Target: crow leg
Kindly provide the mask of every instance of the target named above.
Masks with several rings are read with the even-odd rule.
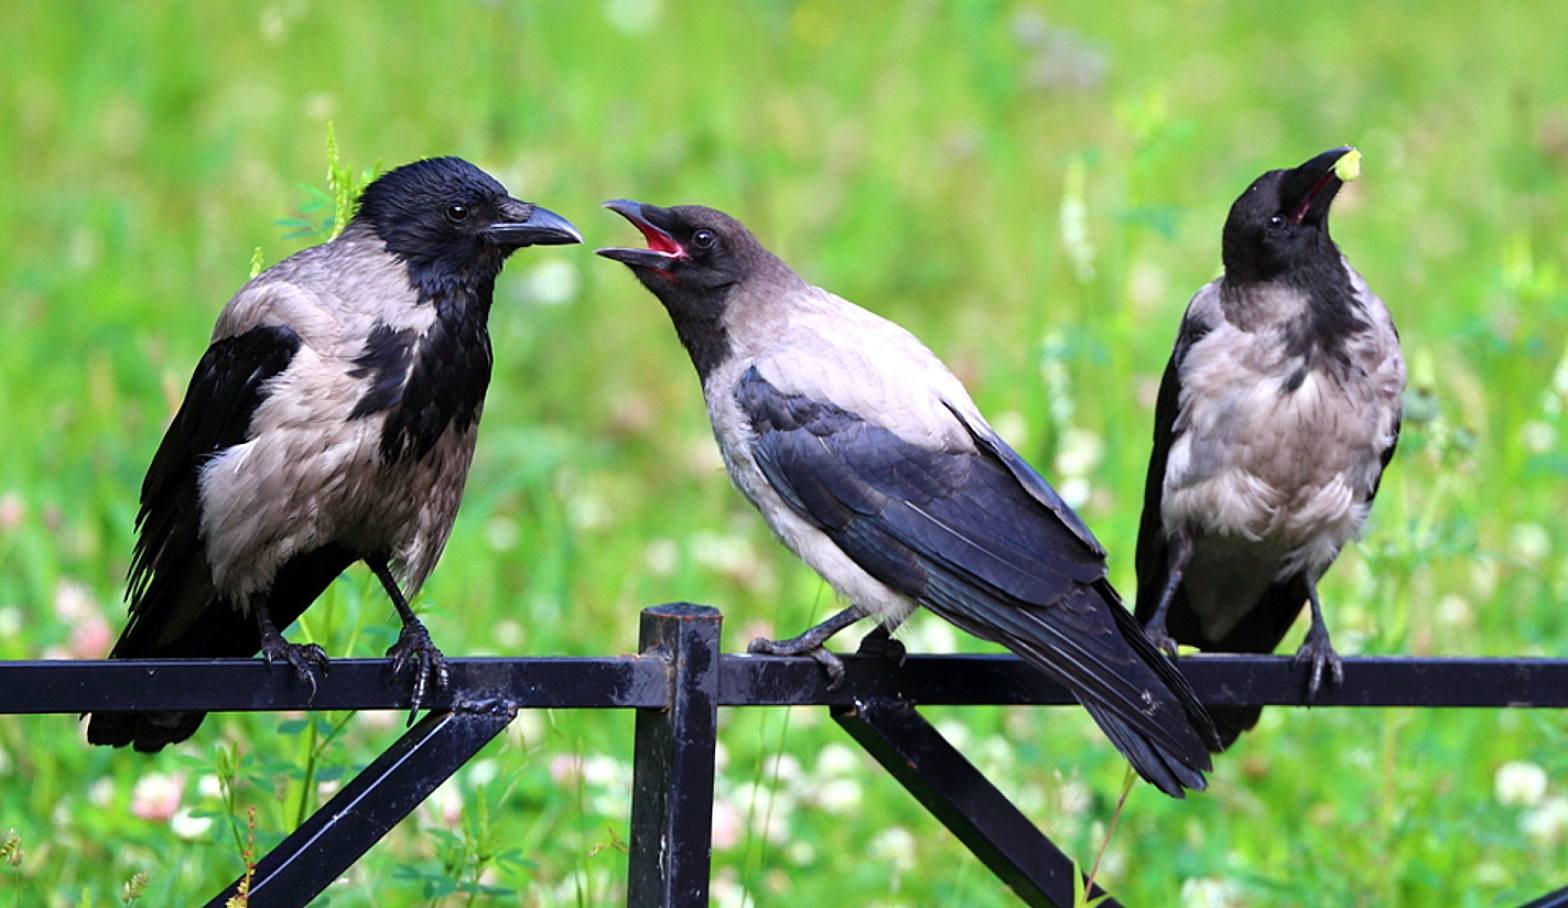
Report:
[[[284,660],[291,666],[298,677],[308,684],[312,701],[316,693],[319,676],[328,672],[330,661],[324,650],[317,644],[291,644],[283,637],[275,626],[270,613],[270,605],[265,595],[254,595],[251,600],[251,605],[255,612],[260,636],[260,651],[269,668],[275,660]]]
[[[432,682],[437,689],[447,687],[450,679],[446,659],[430,638],[427,630],[414,613],[398,586],[384,558],[366,558],[366,562],[391,598],[402,622],[402,628],[398,640],[385,654],[391,659],[391,671],[396,678],[412,667],[414,673],[410,712],[408,722],[411,726],[424,701],[427,690]]]
[[[1182,526],[1168,541],[1167,578],[1153,615],[1145,627],[1145,633],[1153,644],[1173,657],[1177,654],[1177,642],[1167,633],[1166,625],[1169,608],[1193,556],[1194,543],[1192,530]]]
[[[824,647],[825,642],[844,628],[866,616],[866,612],[858,606],[851,606],[795,637],[785,640],[772,640],[758,637],[749,643],[747,649],[748,653],[790,656],[808,655],[821,665],[829,677],[829,690],[837,687],[843,682],[844,668],[841,660]]]
[[[1315,580],[1309,580],[1307,585],[1311,612],[1311,623],[1303,643],[1294,658],[1295,665],[1310,666],[1311,672],[1308,683],[1307,694],[1308,701],[1314,700],[1322,683],[1325,665],[1329,671],[1330,687],[1339,687],[1343,682],[1343,664],[1341,658],[1332,647],[1328,630],[1324,621]]]

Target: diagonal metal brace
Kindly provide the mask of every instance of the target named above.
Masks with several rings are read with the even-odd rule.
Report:
[[[429,713],[255,865],[249,884],[250,908],[289,908],[307,905],[512,721],[517,709],[508,703],[489,702],[450,712]],[[210,908],[220,908],[239,891],[243,876],[206,904]]]
[[[1069,906],[1073,904],[1075,864],[1034,826],[1000,791],[905,700],[871,698],[849,706],[833,707],[833,718],[992,871],[1026,903],[1035,906]],[[1105,893],[1096,885],[1089,893],[1091,898]],[[1107,898],[1103,906],[1118,906],[1117,901]]]

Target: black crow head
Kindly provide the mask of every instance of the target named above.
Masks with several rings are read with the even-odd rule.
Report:
[[[407,263],[413,283],[426,293],[449,285],[494,278],[507,256],[523,246],[580,243],[581,237],[568,221],[547,209],[510,197],[500,182],[467,161],[454,157],[424,159],[389,171],[370,184],[361,195],[355,220],[367,223],[389,250]]]
[[[628,200],[612,200],[604,205],[629,220],[645,236],[647,248],[610,247],[597,249],[595,254],[624,263],[666,308],[701,375],[728,354],[728,339],[722,316],[733,300],[735,288],[750,284],[764,290],[785,290],[802,283],[789,267],[762,246],[743,224],[723,212],[701,206],[687,205],[664,208]],[[770,295],[765,291],[755,297],[765,299]]]
[[[1223,256],[1227,282],[1271,281],[1297,268],[1322,260],[1338,261],[1338,253],[1329,235],[1327,220],[1330,205],[1346,179],[1353,179],[1360,152],[1347,145],[1318,155],[1294,169],[1269,171],[1257,178],[1233,204],[1223,230]]]

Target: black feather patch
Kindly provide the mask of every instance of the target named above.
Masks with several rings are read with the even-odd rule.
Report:
[[[415,349],[412,368],[397,404],[390,410],[383,431],[380,448],[383,458],[392,463],[409,456],[416,460],[427,455],[449,426],[464,432],[477,421],[491,375],[493,356],[486,323],[494,285],[492,280],[473,290],[434,299],[438,316]]]
[[[371,378],[371,383],[350,414],[349,419],[356,419],[388,409],[399,401],[408,372],[415,333],[410,329],[397,330],[383,323],[377,323],[368,336],[362,354],[353,361],[355,366],[348,374],[356,378]]]
[[[288,367],[300,345],[300,338],[286,326],[264,326],[213,343],[196,368],[184,400],[151,463],[143,483],[136,525],[140,534],[133,553],[128,592],[133,619],[116,648],[115,656],[139,624],[142,613],[200,585],[193,574],[207,571],[200,557],[200,505],[197,485],[200,467],[211,457],[248,439],[252,416],[268,395],[268,382]]]

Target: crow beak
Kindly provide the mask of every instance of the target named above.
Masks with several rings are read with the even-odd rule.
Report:
[[[1331,203],[1344,183],[1354,179],[1359,175],[1360,153],[1355,147],[1346,145],[1325,152],[1300,165],[1286,175],[1282,196],[1287,200],[1295,199],[1290,207],[1292,220],[1296,223],[1320,224],[1326,220]]]
[[[625,264],[634,269],[645,269],[667,271],[673,262],[686,256],[685,251],[668,231],[653,222],[658,219],[663,219],[664,209],[625,199],[617,199],[605,203],[604,207],[621,215],[638,228],[648,242],[648,248],[608,247],[595,250],[596,254]]]
[[[545,208],[509,198],[502,206],[503,220],[492,223],[485,232],[493,242],[510,249],[538,245],[562,245],[582,243],[582,238],[572,224],[559,215]]]

